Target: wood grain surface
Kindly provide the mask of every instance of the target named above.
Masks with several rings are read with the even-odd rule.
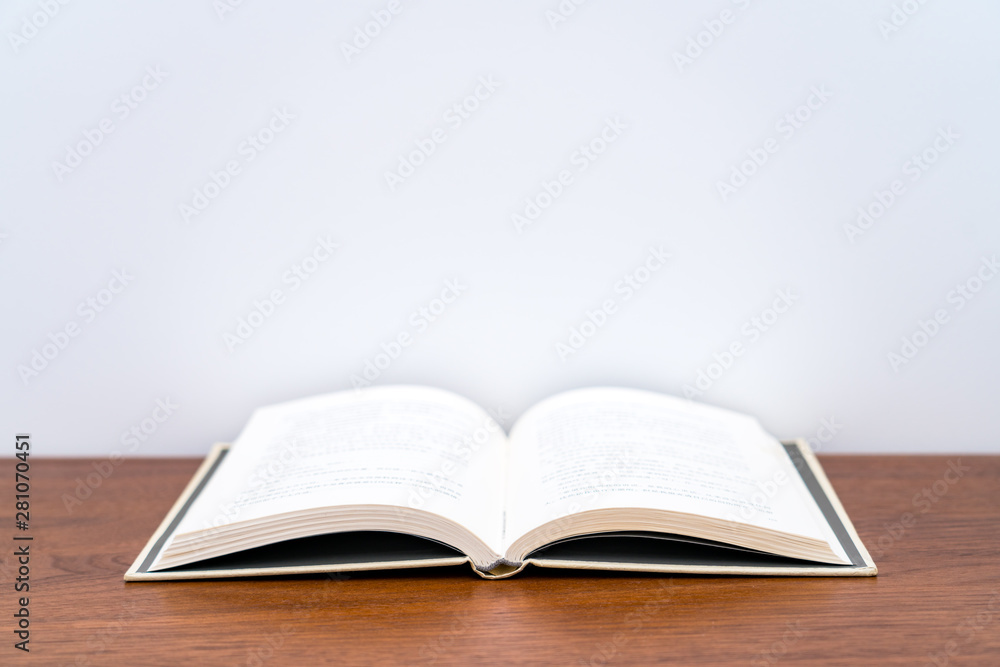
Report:
[[[32,458],[30,654],[14,650],[17,564],[13,555],[13,460],[0,462],[8,527],[0,570],[1,664],[80,665],[544,664],[589,665],[712,664],[902,664],[1000,665],[1000,457],[954,456],[823,456],[820,460],[881,572],[877,578],[753,578],[644,576],[530,569],[512,580],[484,581],[464,567],[340,576],[125,584],[121,578],[197,467],[198,461],[186,459],[132,460],[121,463],[80,503],[65,502],[83,494],[95,461]]]

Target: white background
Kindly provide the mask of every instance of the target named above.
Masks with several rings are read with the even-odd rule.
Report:
[[[345,388],[401,332],[413,339],[374,381],[442,386],[514,417],[548,394],[587,385],[624,385],[680,395],[736,340],[745,348],[697,399],[757,415],[776,436],[810,436],[823,452],[999,451],[1000,280],[989,281],[960,309],[947,296],[1000,250],[998,193],[1000,5],[985,1],[898,3],[896,31],[891,1],[662,3],[591,1],[554,24],[558,2],[409,2],[350,59],[343,49],[386,3],[246,2],[223,14],[211,1],[163,3],[70,2],[46,19],[38,2],[5,2],[0,19],[0,235],[0,433],[31,432],[39,455],[202,455],[214,441],[232,439],[256,406]],[[178,210],[230,159],[241,159],[242,171],[203,211],[186,222]],[[562,169],[572,170],[574,182],[521,234],[511,220]],[[447,140],[393,192],[383,176],[438,126]],[[780,148],[725,202],[716,185],[771,136]],[[295,291],[281,276],[314,249],[318,235],[330,235],[340,249]],[[275,287],[287,298],[245,342],[232,346],[223,338]],[[619,308],[580,349],[563,360],[556,347],[609,297]],[[844,228],[896,178],[906,186],[883,216],[851,242]],[[613,286],[643,263],[650,246],[662,247],[672,258],[628,301]],[[617,116],[628,127],[583,173],[572,162],[574,152]],[[266,126],[276,107],[297,116],[251,163],[239,154],[240,143]],[[889,358],[940,308],[949,319],[908,362],[894,369]],[[420,334],[410,315],[439,295],[448,278],[468,288]],[[115,128],[61,180],[54,165],[106,117]],[[500,85],[459,128],[447,125],[443,115],[491,75]],[[960,137],[915,181],[903,172],[905,162],[931,146],[941,127]],[[135,278],[91,322],[77,310],[122,269]],[[769,308],[780,288],[796,294],[794,305],[753,342],[743,325]],[[133,450],[123,449],[122,434],[151,418],[158,398],[180,406]],[[786,141],[775,124],[808,100],[812,86],[831,94]],[[81,329],[36,375],[19,370],[71,321]],[[123,119],[112,105],[158,66],[167,76]],[[714,38],[705,27],[725,9],[734,19]],[[704,46],[686,65],[675,60],[700,33]]]

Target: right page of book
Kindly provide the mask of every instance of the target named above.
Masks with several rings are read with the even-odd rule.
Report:
[[[534,406],[516,423],[510,436],[504,545],[540,526],[577,513],[600,509],[639,508],[679,512],[795,534],[828,542],[836,555],[849,560],[779,441],[766,433],[754,418],[726,410],[646,391],[618,388],[593,388],[561,393]]]

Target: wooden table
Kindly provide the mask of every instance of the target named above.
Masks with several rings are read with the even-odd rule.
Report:
[[[122,576],[197,467],[195,459],[133,460],[121,463],[82,504],[65,505],[80,480],[95,469],[91,460],[32,459],[30,654],[13,649],[16,565],[10,526],[0,569],[1,664],[90,665],[202,664],[223,665],[398,664],[695,664],[936,664],[1000,665],[1000,457],[825,456],[820,459],[881,572],[877,578],[748,578],[642,576],[530,570],[511,580],[483,581],[464,568],[285,579],[124,584]],[[4,506],[13,507],[13,461],[2,462]],[[960,478],[948,473],[950,464],[967,468]]]

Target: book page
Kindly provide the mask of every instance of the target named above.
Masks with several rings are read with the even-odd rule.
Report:
[[[826,541],[847,560],[840,546],[781,445],[748,416],[663,395],[631,389],[581,389],[552,397],[529,410],[515,425],[510,436],[505,541],[505,547],[530,530],[569,515],[596,509],[639,508],[680,512],[782,531]]]
[[[500,544],[506,438],[502,429],[487,412],[466,399],[439,389],[403,386],[388,386],[336,393],[257,409],[215,474],[185,516],[176,533],[181,534],[301,510],[350,505],[390,505],[432,512],[466,528],[496,551]]]

